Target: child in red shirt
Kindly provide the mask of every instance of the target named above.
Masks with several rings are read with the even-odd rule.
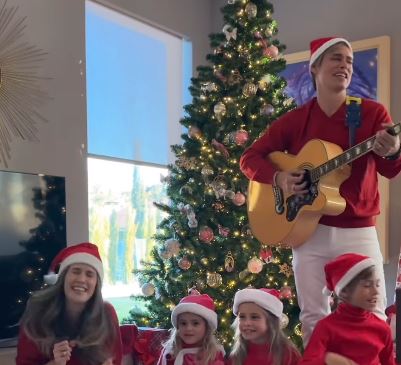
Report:
[[[279,291],[272,289],[259,289],[247,288],[237,292],[234,298],[233,312],[237,317],[233,325],[235,332],[234,345],[230,355],[229,361],[229,365],[297,365],[300,358],[300,355],[296,348],[288,339],[281,329],[280,320],[283,314],[283,305],[279,298]]]
[[[171,321],[174,327],[169,340],[164,344],[164,348],[157,365],[224,365],[224,351],[223,346],[219,345],[213,333],[217,328],[217,316],[212,298],[205,294],[195,293],[183,298],[173,310],[171,316]]]
[[[394,365],[393,344],[390,329],[387,323],[377,317],[373,312],[378,304],[380,281],[376,276],[374,260],[366,256],[350,253],[339,256],[325,265],[326,283],[326,293],[334,292],[340,303],[336,310],[325,318],[319,321],[314,330],[300,364],[305,365],[341,365]]]

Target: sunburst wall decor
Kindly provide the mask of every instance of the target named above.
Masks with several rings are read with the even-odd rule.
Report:
[[[38,75],[39,66],[47,53],[24,40],[24,32],[26,28],[26,17],[17,16],[19,6],[8,6],[6,0],[0,7],[0,162],[6,166],[11,157],[11,142],[17,138],[30,141],[38,141],[37,132],[37,121],[47,122],[47,119],[40,114],[39,107],[50,98],[47,93],[41,89],[40,82],[49,79]]]

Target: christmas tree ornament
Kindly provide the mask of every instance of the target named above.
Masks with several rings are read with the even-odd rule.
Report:
[[[214,174],[214,172],[210,165],[205,165],[201,170],[201,174],[204,176],[209,176]]]
[[[206,286],[206,282],[205,284],[204,280],[198,279],[196,281],[196,287],[200,289],[201,290],[203,290]]]
[[[200,260],[203,265],[206,266],[210,263],[209,262],[208,258],[205,257]]]
[[[257,86],[254,84],[250,82],[247,82],[243,87],[242,92],[244,96],[248,97],[252,97],[252,96],[256,95],[257,90]]]
[[[236,40],[237,38],[237,28],[233,28],[231,25],[227,24],[223,27],[222,32],[225,34],[227,42],[228,42],[232,39]]]
[[[188,132],[188,136],[192,139],[199,139],[202,135],[201,131],[200,130],[197,126],[189,126]]]
[[[242,81],[243,78],[242,77],[238,69],[233,69],[235,70],[232,70],[228,78],[228,82],[230,86],[231,85],[237,84]]]
[[[226,190],[223,195],[226,198],[232,200],[234,199],[235,195],[234,191],[230,190]]]
[[[144,296],[151,296],[155,294],[155,286],[152,284],[150,283],[146,283],[142,285],[141,290]]]
[[[185,256],[178,261],[178,266],[183,270],[188,270],[192,265],[191,261]]]
[[[246,5],[245,10],[245,12],[249,20],[250,19],[255,18],[257,15],[257,7],[254,3],[250,2]]]
[[[167,240],[166,240],[164,245],[165,249],[165,251],[169,253],[171,256],[175,256],[179,253],[181,246],[178,240],[174,239],[175,238],[171,238]]]
[[[266,263],[270,263],[273,259],[273,255],[272,250],[268,247],[263,245],[259,253],[259,257]]]
[[[247,267],[248,271],[254,274],[260,273],[262,271],[263,267],[263,263],[259,258],[255,257],[248,261]]]
[[[213,203],[212,206],[215,210],[215,211],[220,212],[224,210],[224,204],[220,202],[215,202],[217,203]]]
[[[213,92],[218,90],[217,85],[215,83],[211,82],[206,82],[201,85],[201,91],[204,92]]]
[[[234,133],[234,140],[236,144],[240,146],[244,146],[248,141],[249,139],[249,135],[247,131],[245,130],[239,130]]]
[[[227,238],[230,232],[230,229],[219,224],[218,225],[219,235],[226,238],[226,236]]]
[[[286,263],[279,265],[280,271],[278,272],[282,273],[288,278],[293,275],[293,272],[291,267]]]
[[[270,45],[270,46],[266,48],[263,52],[264,55],[273,59],[277,57],[279,53],[279,52],[278,48],[274,45]]]
[[[229,157],[229,153],[225,145],[219,142],[215,139],[213,139],[212,142],[212,146],[216,148],[216,150],[220,152],[224,158],[225,157],[227,160]]]
[[[167,260],[171,258],[172,256],[171,252],[166,251],[165,249],[161,249],[159,252],[159,255],[162,259]]]
[[[192,229],[196,228],[198,227],[198,223],[197,219],[193,218],[191,219],[189,219],[188,222],[188,227]]]
[[[244,270],[240,272],[239,275],[239,279],[242,281],[244,281],[248,275],[249,273],[249,271],[248,270]]]
[[[259,89],[263,90],[261,91],[266,91],[271,82],[271,79],[269,75],[265,75],[259,80],[258,85]]]
[[[213,239],[214,239],[214,235],[213,231],[210,227],[206,226],[204,226],[200,228],[199,235],[199,239],[201,242],[210,244]]]
[[[295,105],[295,99],[291,97],[286,98],[283,102],[283,104],[285,107],[289,107],[293,105],[294,103]]]
[[[287,315],[284,313],[282,313],[280,320],[280,327],[283,329],[287,327],[289,323],[289,319]]]
[[[246,199],[245,195],[240,192],[237,192],[232,199],[232,202],[237,206],[241,206],[246,203]]]
[[[221,102],[218,102],[214,107],[214,113],[218,121],[221,121],[221,118],[225,115],[227,110],[225,104]]]
[[[265,30],[265,34],[267,37],[271,37],[273,34],[273,30],[269,27]]]
[[[225,269],[227,272],[231,272],[234,271],[235,263],[234,259],[232,255],[231,251],[229,251],[226,256],[224,265]]]
[[[259,113],[263,116],[269,116],[274,113],[274,107],[270,104],[263,104],[260,109]]]
[[[284,299],[288,299],[287,300],[292,298],[292,290],[290,286],[283,286],[280,290],[280,298]]]
[[[179,190],[179,194],[181,195],[185,194],[192,195],[193,191],[193,190],[190,186],[186,185],[182,186]]]
[[[213,288],[216,288],[222,285],[222,276],[218,273],[214,272],[212,273],[208,272],[207,275],[207,285]]]

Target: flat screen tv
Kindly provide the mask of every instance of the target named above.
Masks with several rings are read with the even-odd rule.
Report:
[[[34,291],[43,288],[43,275],[46,274],[52,260],[59,251],[66,246],[66,214],[65,181],[64,177],[6,171],[0,171],[0,289],[2,293],[0,301],[0,347],[15,346],[19,328],[18,324],[30,294]]]

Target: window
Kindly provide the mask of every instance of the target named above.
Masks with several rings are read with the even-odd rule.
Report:
[[[141,266],[141,260],[145,260],[154,244],[152,237],[163,214],[153,205],[153,201],[166,202],[167,198],[159,177],[167,174],[166,165],[174,159],[169,145],[180,143],[181,126],[178,122],[182,114],[182,106],[190,100],[188,89],[192,70],[191,43],[167,32],[150,26],[135,19],[90,1],[86,1],[86,57],[88,121],[88,179],[90,240],[99,246],[105,266],[104,296],[115,305],[120,319],[126,316],[132,304],[128,297],[133,294],[140,294],[140,289],[131,272]]]

